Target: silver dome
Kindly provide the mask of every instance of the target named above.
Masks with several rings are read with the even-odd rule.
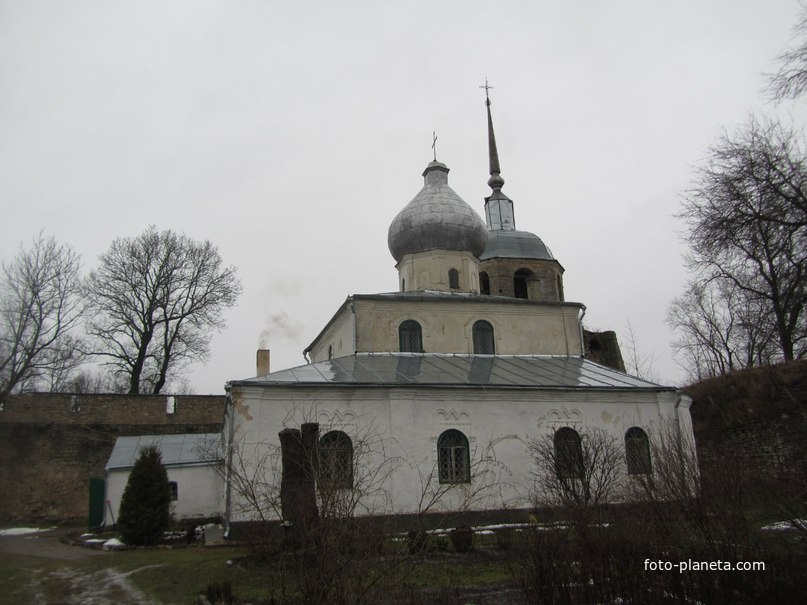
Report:
[[[389,249],[396,262],[400,262],[404,255],[431,250],[450,250],[467,251],[478,257],[485,250],[488,234],[486,226],[477,213],[448,186],[447,179],[448,168],[443,163],[432,161],[424,172],[424,186],[409,204],[393,219],[388,232],[388,243]]]
[[[539,237],[529,232],[513,230],[490,230],[488,234],[487,246],[479,258],[481,260],[486,260],[494,258],[513,258],[547,260],[555,260],[550,250]]]

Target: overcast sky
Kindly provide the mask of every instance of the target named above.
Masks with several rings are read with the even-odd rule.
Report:
[[[339,2],[222,1],[0,0],[0,258],[12,258],[20,243],[43,230],[77,249],[88,272],[116,236],[136,236],[151,224],[215,242],[226,263],[236,266],[245,289],[238,306],[228,313],[228,328],[214,337],[210,362],[194,366],[189,378],[197,393],[219,393],[226,381],[254,376],[256,348],[272,349],[272,370],[303,364],[302,352],[349,294],[395,291],[398,277],[386,241],[388,224],[422,187],[421,172],[432,158],[432,131],[438,132],[437,157],[450,167],[449,185],[481,214],[488,187],[484,79],[489,77],[505,193],[515,201],[517,227],[540,235],[564,267],[566,298],[586,304],[588,328],[617,331],[624,349],[629,321],[643,356],[652,356],[661,381],[678,384],[683,375],[672,358],[665,310],[686,282],[676,211],[697,165],[723,128],[733,129],[755,111],[804,125],[804,103],[769,104],[761,91],[778,55],[788,44],[801,7],[796,0],[558,1],[343,1]]]

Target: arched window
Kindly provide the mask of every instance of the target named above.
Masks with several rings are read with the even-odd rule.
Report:
[[[495,354],[494,330],[492,326],[488,321],[480,320],[474,323],[472,331],[473,333],[473,344],[474,354]]]
[[[534,274],[528,269],[518,269],[514,275],[514,297],[524,299],[528,299],[528,288],[527,279]]]
[[[630,427],[625,435],[625,446],[627,467],[629,475],[644,474],[648,474],[652,473],[649,442],[647,434],[640,427]]]
[[[482,295],[490,295],[490,284],[489,275],[485,272],[480,272],[479,276],[480,284],[480,291]]]
[[[443,484],[450,483],[470,483],[469,441],[461,431],[451,429],[444,432],[439,436],[437,444],[438,456],[438,469],[439,483]]]
[[[399,325],[399,348],[401,352],[410,352],[423,353],[422,336],[422,332],[420,324],[414,320],[406,320]]]
[[[524,299],[528,299],[528,278],[534,274],[528,269],[518,269],[514,275],[514,297]]]
[[[353,484],[353,446],[350,437],[342,431],[335,430],[326,433],[319,441],[319,473],[318,478],[320,487],[341,488],[351,488]]]
[[[567,427],[562,427],[555,432],[554,439],[555,469],[559,479],[579,479],[583,474],[583,464],[582,443],[580,435],[574,429]]]
[[[459,271],[453,268],[448,271],[449,283],[449,287],[452,289],[459,289]]]

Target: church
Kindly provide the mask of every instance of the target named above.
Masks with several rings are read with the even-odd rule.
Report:
[[[625,447],[624,474],[652,473],[650,440],[671,426],[676,437],[693,444],[689,398],[675,388],[653,384],[619,370],[592,359],[592,340],[583,329],[584,304],[565,300],[562,266],[539,236],[516,228],[514,203],[504,191],[488,96],[486,100],[491,194],[484,199],[484,219],[449,186],[449,168],[435,158],[423,170],[423,187],[391,222],[387,242],[398,273],[397,292],[349,295],[304,352],[308,365],[272,372],[259,364],[258,376],[229,382],[225,430],[231,474],[226,487],[226,522],[280,517],[269,493],[265,511],[248,492],[260,484],[265,491],[279,491],[279,431],[307,423],[318,423],[319,457],[325,471],[318,481],[358,494],[357,514],[419,514],[455,510],[529,509],[534,483],[530,444],[541,439],[554,440],[555,448],[577,448],[592,428],[603,429]]]

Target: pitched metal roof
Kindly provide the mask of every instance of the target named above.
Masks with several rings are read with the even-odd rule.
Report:
[[[153,445],[160,449],[163,466],[187,466],[205,464],[210,464],[211,458],[218,459],[220,455],[221,435],[217,433],[206,433],[204,434],[180,434],[158,435],[126,436],[117,438],[112,452],[106,466],[106,470],[132,468],[139,454],[141,449]]]
[[[642,390],[675,390],[675,388],[658,385],[579,357],[394,353],[360,353],[355,355],[342,357],[279,371],[263,376],[237,381],[231,381],[230,385],[269,386],[319,385],[372,386],[500,387],[505,388]]]

